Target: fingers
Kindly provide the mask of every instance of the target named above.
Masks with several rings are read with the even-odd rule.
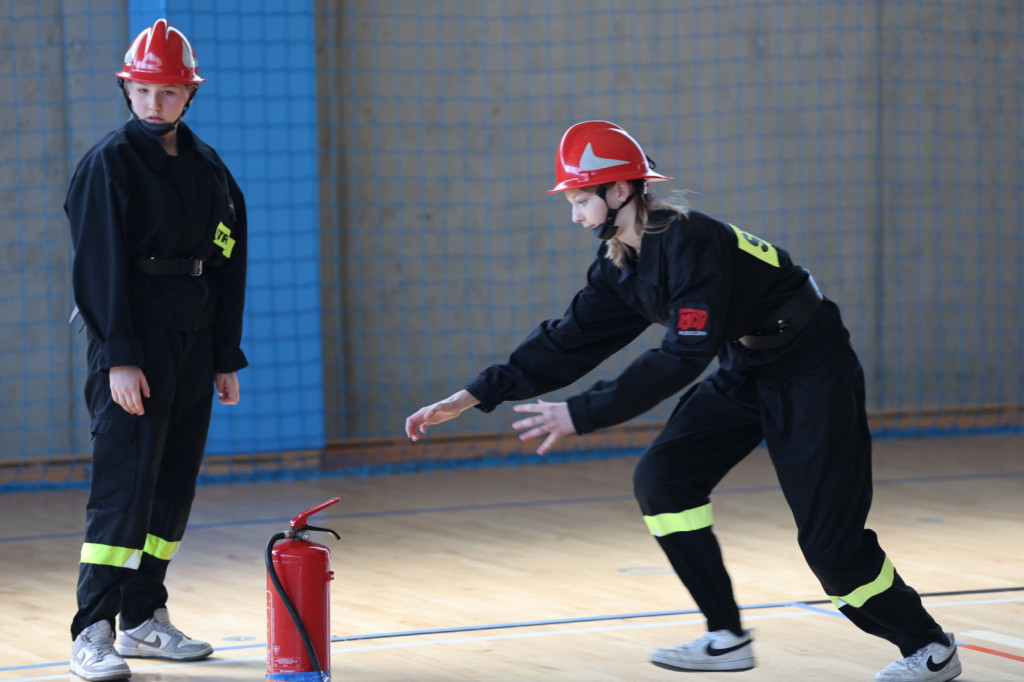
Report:
[[[216,374],[216,385],[218,393],[218,402],[227,405],[234,405],[238,404],[240,397],[240,390],[237,377],[237,373]]]
[[[426,425],[420,423],[414,419],[416,415],[412,415],[405,420],[405,432],[408,438],[414,442],[418,440],[417,430],[425,433]]]
[[[512,425],[515,430],[520,432],[519,436],[520,440],[525,441],[547,435],[547,439],[542,444],[538,450],[538,454],[543,454],[563,435],[558,429],[556,424],[548,421],[548,418],[544,415],[531,417],[514,422]]]
[[[546,455],[560,438],[561,437],[553,433],[550,434],[536,451],[537,454],[542,455]]]
[[[536,416],[530,416],[512,423],[513,428],[520,433],[519,438],[524,441],[547,436],[535,452],[542,455],[550,451],[561,438],[575,431],[566,403],[554,403],[542,400],[532,403],[516,405],[512,408],[517,412],[537,413]]]
[[[142,396],[138,388],[133,389],[127,388],[121,388],[116,390],[112,391],[112,397],[115,402],[130,414],[139,416],[143,415],[145,411],[142,401]]]
[[[520,435],[520,440],[525,441],[545,435],[547,436],[541,444],[536,450],[537,455],[546,455],[565,434],[557,429],[544,425],[535,428]]]
[[[237,393],[229,390],[219,394],[217,399],[219,403],[226,405],[236,405],[239,401],[239,397]]]
[[[145,376],[140,367],[136,366],[116,366],[109,369],[109,384],[112,400],[130,414],[140,416],[145,413],[142,397],[150,398],[150,388]]]
[[[514,422],[512,426],[515,430],[520,432],[520,438],[523,440],[528,440],[542,435],[550,430],[547,424],[544,416],[538,416],[536,417],[531,417]],[[530,429],[527,431],[523,430]]]
[[[436,405],[437,404],[422,408],[406,419],[405,427],[406,435],[414,442],[419,441],[419,434],[425,434],[427,430],[428,425],[444,421],[444,419],[434,419],[437,412]]]

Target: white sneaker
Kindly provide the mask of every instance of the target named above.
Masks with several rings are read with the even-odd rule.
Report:
[[[739,638],[729,630],[713,631],[690,643],[670,648],[658,648],[652,652],[650,660],[654,665],[672,670],[689,671],[739,671],[751,669],[756,665],[752,649],[753,631],[747,628]]]
[[[100,681],[124,680],[131,677],[130,669],[123,659],[114,650],[114,634],[110,625],[106,620],[102,620],[84,629],[73,642],[70,664],[70,671],[83,679],[95,682]]]
[[[895,662],[880,671],[875,677],[875,682],[943,682],[954,679],[961,674],[962,668],[959,660],[954,634],[945,632],[948,641],[947,645],[932,643],[922,648],[910,656]]]
[[[144,657],[188,661],[198,660],[208,657],[213,651],[213,647],[208,643],[192,639],[171,625],[167,608],[158,608],[153,617],[137,627],[127,631],[121,630],[115,646],[117,652],[125,657]]]

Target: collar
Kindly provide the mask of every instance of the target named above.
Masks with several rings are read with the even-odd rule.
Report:
[[[140,120],[133,116],[124,126],[125,133],[132,145],[140,151],[145,163],[154,172],[160,172],[166,164],[169,157],[164,151],[159,140],[155,138],[144,129]],[[177,127],[177,139],[180,155],[194,150],[201,151],[198,141],[192,132],[183,121],[179,121]]]
[[[627,259],[620,270],[619,282],[621,283],[635,274],[644,282],[651,285],[657,285],[659,280],[659,266],[663,249],[665,229],[661,229],[654,233],[646,231],[642,234],[640,252],[637,260]],[[669,211],[654,211],[648,217],[647,224],[663,225],[670,218]]]

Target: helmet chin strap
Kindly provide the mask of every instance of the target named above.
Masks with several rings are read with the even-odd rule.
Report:
[[[615,223],[617,217],[617,213],[628,204],[629,204],[636,194],[636,192],[632,192],[618,208],[613,208],[609,207],[605,221],[595,229],[594,233],[597,238],[603,241],[607,241],[616,235],[618,227]],[[606,185],[600,185],[597,189],[597,194],[607,205],[606,192]]]

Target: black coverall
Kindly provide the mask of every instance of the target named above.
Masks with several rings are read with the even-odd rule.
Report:
[[[581,434],[623,422],[640,414],[694,382],[717,354],[720,366],[684,394],[661,433],[641,457],[635,470],[634,491],[647,525],[714,630],[728,629],[741,634],[739,613],[713,528],[709,494],[724,475],[764,439],[798,527],[798,541],[808,564],[837,607],[859,628],[895,643],[905,657],[931,642],[945,642],[943,632],[923,607],[918,594],[903,582],[865,524],[872,496],[870,435],[866,417],[863,373],[835,304],[825,298],[800,330],[784,329],[789,338],[781,347],[752,350],[738,340],[763,331],[767,320],[778,331],[777,311],[807,286],[809,276],[785,251],[735,227],[692,211],[663,228],[645,232],[638,257],[620,269],[604,256],[604,244],[588,273],[586,286],[577,293],[562,319],[545,321],[520,344],[506,363],[490,366],[465,387],[488,413],[503,401],[527,400],[573,383],[639,335],[652,322],[668,328],[660,347],[643,352],[616,380],[600,382],[566,401],[575,429]],[[672,214],[652,212],[647,224],[662,225]]]
[[[106,618],[112,627],[119,612],[122,630],[137,627],[167,602],[164,578],[169,561],[183,538],[204,453],[212,407],[215,373],[231,373],[248,365],[240,346],[246,270],[246,216],[243,195],[220,157],[180,122],[177,129],[178,156],[166,155],[157,137],[135,118],[96,144],[77,165],[65,202],[73,243],[73,286],[75,300],[88,334],[88,375],[85,388],[93,438],[92,477],[77,591],[78,611],[71,624],[72,639],[90,625]],[[151,388],[151,398],[143,398],[144,416],[131,415],[112,400],[108,372],[114,366],[140,366]],[[193,276],[197,260],[202,262],[203,274]]]

